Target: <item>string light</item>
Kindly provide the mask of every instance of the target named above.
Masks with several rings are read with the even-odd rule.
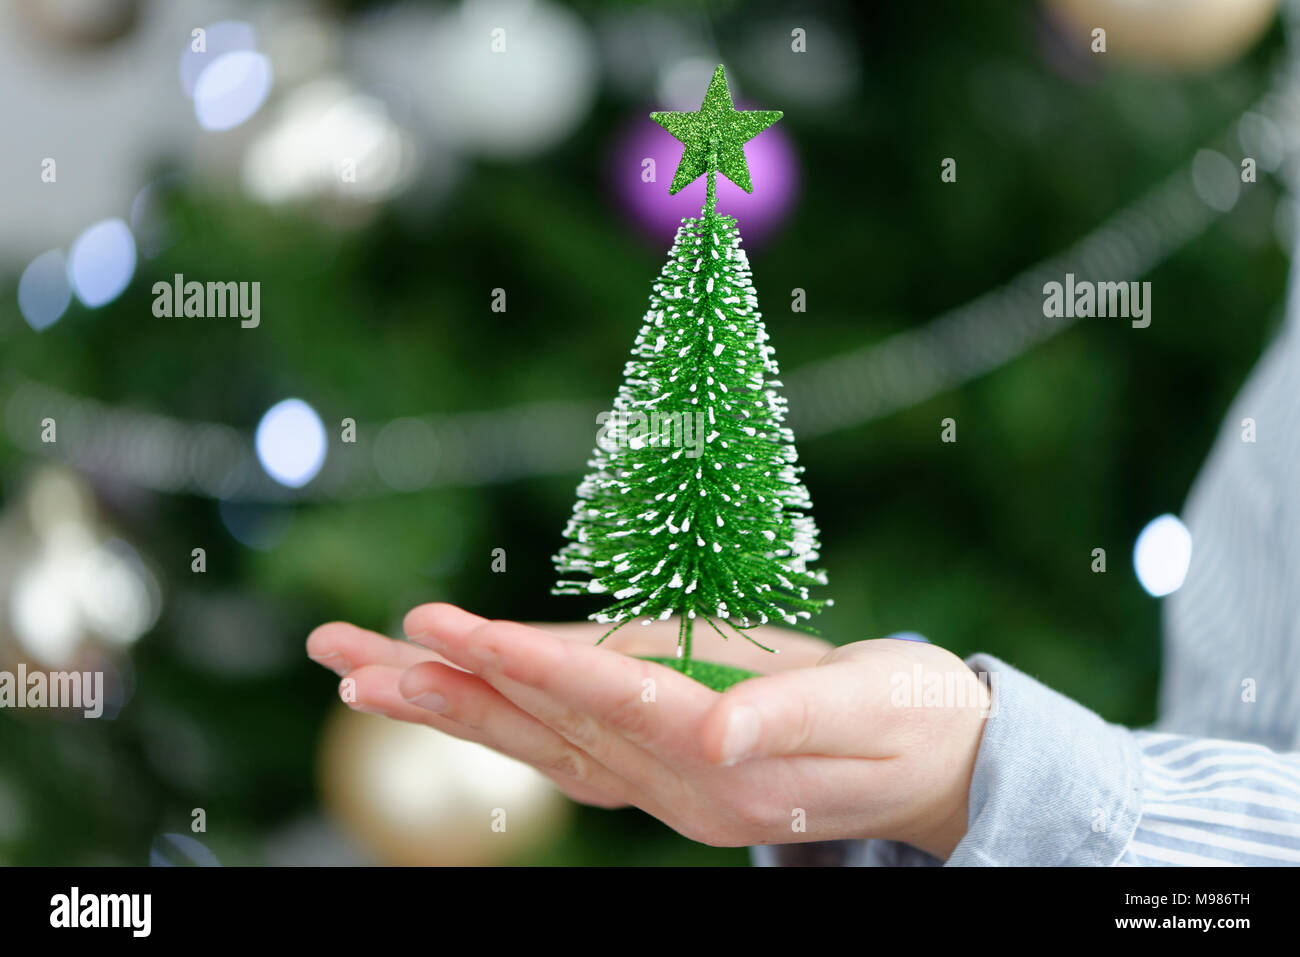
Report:
[[[323,424],[314,409],[301,399],[291,398],[278,403],[266,412],[257,428],[255,439],[258,458],[269,475],[277,482],[291,488],[299,488],[311,481],[319,472],[325,460],[327,444]]]
[[[68,282],[66,260],[61,250],[55,249],[40,254],[28,265],[21,275],[18,286],[18,301],[20,312],[31,327],[39,332],[53,324],[64,314],[71,300],[71,289]]]
[[[79,467],[160,491],[186,492],[231,501],[322,500],[371,497],[414,488],[498,482],[528,476],[568,473],[588,450],[598,405],[584,402],[533,403],[496,411],[418,416],[423,459],[417,463],[376,465],[374,435],[383,435],[384,425],[358,426],[357,441],[326,460],[315,480],[300,491],[277,483],[262,470],[249,437],[226,425],[189,422],[124,410],[64,393],[11,375],[11,392],[5,411],[8,435],[19,448],[62,458]],[[1001,366],[1067,328],[1075,319],[1043,317],[1041,287],[1067,271],[1119,280],[1143,276],[1205,230],[1223,212],[1200,198],[1190,162],[1067,249],[969,302],[878,343],[805,365],[785,375],[791,424],[798,434],[810,437],[860,425],[918,403]],[[1233,137],[1246,117],[1248,130],[1289,130],[1300,109],[1295,65],[1278,72],[1272,88],[1231,125]],[[39,442],[29,424],[46,416],[72,420],[71,440],[48,445]],[[1296,177],[1297,138],[1285,133],[1278,172],[1289,181]],[[146,462],[130,453],[137,448],[171,449]]]
[[[73,243],[68,257],[68,277],[72,290],[80,301],[89,308],[97,308],[114,300],[125,290],[134,274],[137,258],[134,238],[128,226],[122,220],[114,218],[101,221],[87,228]]]
[[[1189,569],[1193,543],[1190,532],[1183,522],[1170,513],[1155,518],[1145,526],[1136,540],[1133,556],[1135,571],[1143,589],[1154,597],[1164,597],[1178,590],[1182,585]]]
[[[221,56],[208,65],[199,76],[194,88],[194,103],[196,119],[203,129],[211,131],[225,131],[241,125],[258,111],[269,95],[272,84],[272,71],[270,60],[265,56],[252,50],[236,50]]]

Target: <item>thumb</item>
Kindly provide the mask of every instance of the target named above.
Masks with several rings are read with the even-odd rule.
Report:
[[[800,754],[881,758],[892,756],[882,745],[889,736],[883,733],[890,708],[888,681],[876,681],[875,670],[859,661],[832,659],[828,664],[744,681],[724,693],[705,718],[700,739],[707,759],[728,766],[748,759]]]

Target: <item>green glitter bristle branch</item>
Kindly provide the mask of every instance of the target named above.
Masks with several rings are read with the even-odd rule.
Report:
[[[810,585],[826,584],[825,573],[808,568],[818,558],[819,540],[790,429],[784,425],[785,407],[777,365],[758,306],[736,221],[716,212],[716,173],[721,173],[748,193],[753,191],[743,144],[783,117],[778,111],[736,111],[721,66],[717,67],[699,112],[656,112],[650,116],[685,145],[669,192],[675,194],[702,175],[708,176],[702,217],[682,220],[626,366],[624,379],[602,430],[564,536],[570,541],[554,558],[560,576],[585,575],[585,580],[560,579],[555,594],[611,594],[614,602],[591,617],[612,626],[602,639],[638,617],[645,623],[680,615],[677,657],[656,659],[720,691],[754,673],[691,658],[692,627],[699,617],[725,638],[721,624],[771,652],[745,631],[773,621],[802,627],[830,601],[810,597]]]

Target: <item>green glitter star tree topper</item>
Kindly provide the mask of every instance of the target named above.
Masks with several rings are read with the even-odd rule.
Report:
[[[677,656],[653,658],[719,691],[755,673],[691,658],[692,628],[700,618],[725,638],[724,625],[766,650],[748,631],[772,621],[810,629],[807,621],[831,601],[810,597],[810,586],[826,584],[825,573],[808,566],[818,558],[819,538],[786,414],[777,364],[761,315],[735,218],[716,213],[716,176],[719,172],[748,193],[753,190],[743,144],[783,117],[779,111],[736,111],[721,66],[717,68],[698,112],[652,112],[651,118],[684,144],[683,154],[669,191],[674,194],[704,174],[708,180],[702,216],[683,220],[657,282],[611,412],[607,413],[565,533],[568,543],[554,558],[560,577],[555,594],[609,594],[614,601],[591,618],[613,625],[601,640],[632,620],[653,621],[679,615]]]

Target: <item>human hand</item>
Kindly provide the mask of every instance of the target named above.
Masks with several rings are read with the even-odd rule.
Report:
[[[967,793],[987,709],[987,692],[961,660],[932,645],[888,639],[864,641],[839,648],[775,627],[755,636],[783,652],[775,657],[739,639],[695,638],[698,658],[776,673],[745,681],[719,694],[671,669],[627,655],[660,653],[675,640],[676,624],[668,622],[595,646],[601,625],[529,626],[483,619],[447,604],[420,605],[406,617],[406,633],[435,654],[339,622],[316,629],[308,640],[309,655],[353,680],[353,707],[431,726],[535,765],[574,799],[606,807],[634,804],[695,841],[725,846],[873,837],[899,839],[945,859],[965,831]],[[894,702],[898,684],[933,675],[967,706],[903,707]]]
[[[536,767],[574,801],[604,808],[622,808],[630,802],[575,778],[571,772],[571,750],[554,731],[544,728],[479,682],[466,681],[465,672],[440,655],[408,641],[394,640],[342,621],[318,626],[307,639],[308,656],[352,683],[340,687],[341,696],[352,708],[430,727],[489,747]],[[781,650],[775,655],[740,639],[724,640],[713,630],[698,629],[693,641],[697,658],[751,670],[772,673],[812,665],[833,648],[828,642],[787,629],[765,625],[750,632],[763,644]],[[671,653],[679,636],[676,619],[622,629],[607,638],[599,647],[628,656],[660,656]],[[530,625],[565,640],[593,647],[610,627],[593,622],[567,622]],[[446,697],[453,692],[459,696],[455,717],[447,711],[436,712],[422,704],[423,688]],[[416,702],[407,701],[400,692],[404,673],[418,665],[447,665],[452,674],[432,669],[420,671],[409,678]]]

